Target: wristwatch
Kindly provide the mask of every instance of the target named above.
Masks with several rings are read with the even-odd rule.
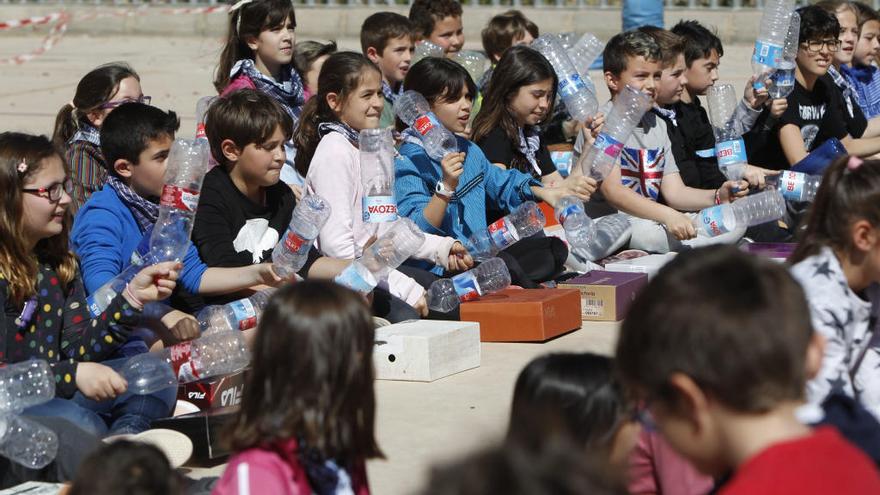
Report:
[[[449,189],[441,179],[436,185],[435,189],[435,193],[447,199],[451,198],[454,194],[454,190]]]

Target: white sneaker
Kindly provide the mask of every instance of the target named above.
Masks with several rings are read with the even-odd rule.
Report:
[[[123,434],[106,437],[102,440],[106,443],[111,443],[118,440],[126,440],[134,442],[139,442],[155,446],[165,454],[173,468],[179,468],[188,461],[192,454],[193,450],[193,446],[191,440],[184,434],[174,430],[157,428],[148,430],[138,434]]]

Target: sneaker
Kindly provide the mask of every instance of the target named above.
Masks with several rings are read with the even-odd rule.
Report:
[[[123,434],[110,436],[103,439],[104,442],[109,443],[119,440],[126,440],[134,442],[139,442],[155,446],[165,454],[173,468],[179,468],[188,461],[192,454],[193,450],[193,446],[191,440],[184,434],[174,430],[157,428],[148,430],[137,434]]]

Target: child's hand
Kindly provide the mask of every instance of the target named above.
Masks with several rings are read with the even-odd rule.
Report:
[[[563,136],[567,139],[575,138],[579,132],[581,132],[585,127],[583,122],[578,121],[574,119],[568,119],[562,123],[562,128]]]
[[[746,165],[745,172],[743,177],[752,187],[756,187],[760,189],[764,189],[766,185],[766,176],[774,176],[779,175],[781,171],[770,170],[751,165]]]
[[[127,389],[127,383],[124,378],[111,368],[107,366],[97,363],[85,362],[79,362],[77,366],[75,383],[78,389],[83,395],[92,400],[101,401],[114,398],[124,393]]]
[[[787,109],[787,99],[784,98],[772,99],[769,104],[771,116],[775,118],[779,118]]]
[[[759,90],[755,90],[753,86],[757,76],[753,75],[747,83],[744,94],[744,98],[747,104],[754,110],[760,110],[769,97],[768,86],[773,82],[769,79],[766,79],[763,87]]]
[[[739,198],[744,197],[748,194],[748,182],[744,181],[725,181],[718,190],[719,194],[719,198],[722,204],[732,202]]]
[[[442,182],[450,189],[455,190],[458,184],[459,178],[463,172],[463,164],[465,157],[465,153],[461,152],[449,153],[441,160],[442,176]]]
[[[261,263],[253,266],[255,280],[252,286],[261,285],[265,285],[273,287],[277,287],[286,281],[280,277],[274,272],[272,263]],[[290,279],[295,280],[295,276]]]
[[[601,132],[604,127],[605,121],[605,115],[601,112],[586,121],[582,131],[584,138],[584,145],[582,149],[586,149],[588,147],[593,145],[597,137]],[[586,156],[586,153],[581,154]]]
[[[675,210],[671,210],[667,217],[662,222],[667,231],[679,240],[686,240],[696,238],[696,232],[691,219],[687,216]]]
[[[581,175],[570,175],[561,182],[560,186],[563,190],[567,191],[567,195],[571,195],[575,196],[582,201],[586,202],[590,200],[592,194],[596,191],[598,183],[594,178],[588,177]]]
[[[474,263],[473,259],[461,242],[457,241],[452,245],[449,253],[447,270],[451,272],[458,272],[465,271],[473,267]]]
[[[424,295],[412,306],[418,313],[422,317],[426,317],[428,314],[428,308],[425,295]]]
[[[161,321],[169,331],[173,337],[179,341],[188,341],[197,338],[201,335],[201,329],[198,321],[192,316],[179,310],[173,310],[162,317]]]
[[[299,202],[302,198],[304,194],[304,192],[302,186],[294,185],[295,184],[290,184],[289,186],[293,193],[297,202]]]
[[[176,281],[182,268],[182,264],[178,262],[165,262],[143,268],[129,283],[127,290],[122,293],[131,306],[140,307],[140,304],[162,300],[170,296],[176,285]],[[137,300],[132,300],[130,296],[134,296]]]

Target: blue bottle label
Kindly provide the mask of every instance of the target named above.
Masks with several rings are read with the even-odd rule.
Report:
[[[488,226],[489,235],[494,245],[501,251],[519,240],[518,236],[514,228],[507,222],[505,218],[500,219]]]
[[[560,78],[558,85],[559,94],[561,98],[566,98],[573,95],[582,90],[587,88],[586,84],[577,72],[565,78]]]
[[[572,161],[573,153],[570,151],[557,151],[555,152],[551,152],[551,159],[554,165],[563,177],[567,177],[570,173],[572,165]]]
[[[392,222],[398,219],[397,207],[394,196],[366,196],[362,198],[363,208],[363,221],[367,223],[373,223]]]
[[[254,307],[252,302],[248,299],[243,299],[230,303],[230,307],[233,313],[235,320],[235,324],[239,330],[245,330],[256,327],[257,322],[256,310]]]
[[[776,70],[771,74],[770,78],[773,83],[777,86],[783,87],[788,86],[793,86],[795,82],[795,70]]]
[[[604,133],[600,133],[597,137],[593,145],[593,147],[616,160],[623,149],[623,143]]]
[[[784,198],[793,201],[802,201],[804,193],[805,180],[806,178],[805,174],[788,170],[779,175],[779,188]]]
[[[783,60],[783,47],[781,46],[768,43],[761,40],[757,40],[754,47],[753,61],[759,64],[774,68],[778,68]]]
[[[584,213],[583,206],[580,202],[576,203],[568,206],[560,211],[556,213],[557,220],[560,225],[564,225],[565,221],[567,217],[573,214],[580,213]]]
[[[458,296],[460,302],[465,302],[477,299],[482,295],[476,276],[469,271],[452,277],[453,288]]]
[[[95,293],[94,293],[86,297],[86,303],[92,317],[95,318],[99,316],[102,312],[95,300]]]
[[[721,142],[716,144],[715,151],[719,167],[724,167],[739,163],[747,163],[747,158],[746,151],[743,139],[742,138],[734,140]]]
[[[700,214],[700,220],[706,231],[713,237],[729,232],[729,228],[725,225],[723,217],[723,209],[725,205],[720,205],[704,209]]]
[[[359,273],[358,267],[359,265],[355,262],[349,266],[334,279],[334,282],[341,285],[358,292],[367,293],[373,290],[375,283],[371,283],[365,279],[366,278]]]

